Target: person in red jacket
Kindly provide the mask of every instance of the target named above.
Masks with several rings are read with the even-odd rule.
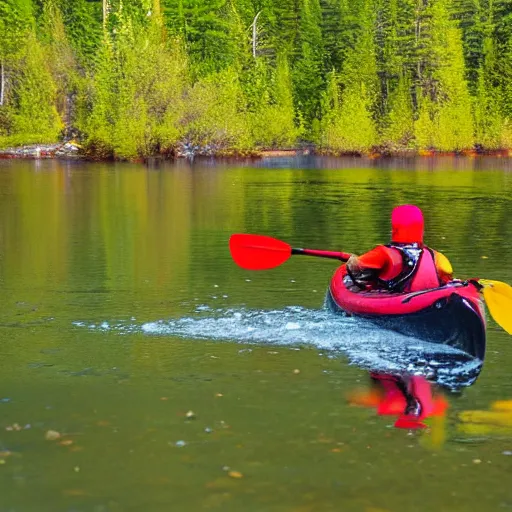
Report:
[[[347,262],[346,267],[348,275],[356,287],[362,290],[381,289],[393,292],[412,292],[439,287],[453,279],[453,269],[448,259],[442,254],[424,245],[423,241],[424,229],[424,220],[422,212],[416,205],[403,205],[395,208],[392,213],[391,220],[392,228],[391,243],[387,245],[380,245],[360,256],[353,255]]]

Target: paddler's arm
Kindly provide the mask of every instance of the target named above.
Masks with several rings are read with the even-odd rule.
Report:
[[[435,262],[436,267],[440,280],[444,283],[448,282],[453,280],[453,270],[452,266],[450,262],[446,256],[439,252],[434,250]]]
[[[356,279],[367,280],[379,275],[382,270],[389,264],[389,254],[383,246],[378,246],[370,251],[360,256],[352,255],[347,264],[347,268],[350,274],[352,274]]]

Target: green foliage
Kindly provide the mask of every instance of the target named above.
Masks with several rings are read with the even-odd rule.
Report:
[[[240,51],[239,44],[239,23],[238,14],[235,7],[235,3],[227,0],[163,0],[166,23],[171,33],[183,36],[187,44],[190,56],[198,74],[204,75],[222,70],[235,64]]]
[[[337,77],[333,72],[329,79],[328,89],[323,101],[324,120],[321,126],[324,132],[321,137],[324,146],[338,152],[363,153],[367,152],[377,144],[377,134],[376,125],[373,118],[378,82],[375,55],[375,46],[372,27],[371,1],[364,0],[360,8],[360,12],[365,14],[358,37],[352,49],[346,52],[342,73]],[[341,102],[338,89],[338,82],[343,86]]]
[[[401,77],[395,90],[390,93],[389,98],[389,109],[386,117],[383,123],[382,138],[383,144],[391,150],[401,148],[409,148],[414,137],[414,113],[411,92],[411,86],[408,78]]]
[[[33,6],[31,0],[0,0],[0,57],[5,60],[16,56],[23,52],[23,43],[28,35],[34,28]]]
[[[64,119],[69,128],[73,121],[73,115],[70,106],[70,101],[68,101],[75,92],[79,78],[76,69],[76,64],[73,52],[67,37],[61,12],[57,4],[57,0],[46,0],[44,5],[40,22],[40,38],[42,43],[45,56],[56,87],[56,104],[60,117]]]
[[[416,144],[419,149],[425,149],[430,150],[436,148],[436,138],[437,122],[435,105],[430,98],[427,96],[422,99],[417,119],[414,124],[415,136]]]
[[[196,146],[209,146],[213,149],[224,150],[234,149],[240,151],[250,149],[252,143],[245,101],[236,71],[232,69],[226,69],[198,81],[189,92],[185,114],[186,120],[185,139]]]
[[[472,103],[465,77],[465,66],[460,29],[449,18],[445,0],[435,0],[430,7],[430,32],[428,65],[423,72],[421,84],[423,100],[421,102],[419,118],[417,124],[417,143],[421,149],[432,148],[444,151],[455,151],[472,148],[474,144],[474,137],[471,107]]]
[[[29,34],[20,52],[20,57],[13,71],[14,78],[10,95],[10,103],[4,107],[7,111],[4,115],[4,124],[0,132],[0,146],[14,145],[22,143],[34,143],[55,142],[63,126],[56,108],[56,96],[57,90],[42,48],[34,34]]]
[[[91,67],[96,61],[96,56],[101,44],[102,34],[102,1],[78,0],[69,1],[65,0],[60,0],[60,7],[66,30],[67,35],[77,58],[82,66]]]
[[[323,61],[323,44],[320,26],[321,22],[321,10],[318,0],[302,0],[300,14],[300,30],[299,45],[300,51],[293,69],[296,100],[297,105],[308,123],[319,116],[320,98],[318,93],[323,87],[322,65]]]
[[[251,120],[252,130],[252,138],[256,147],[273,148],[289,147],[294,145],[303,130],[296,127],[294,104],[292,94],[292,86],[288,60],[283,56],[279,56],[277,63],[277,67],[267,88],[262,88],[263,95],[253,112]]]
[[[363,153],[380,146],[392,151],[411,148],[459,151],[475,147],[489,148],[512,147],[512,3],[505,0],[107,0],[0,0],[0,62],[4,70],[3,103],[0,107],[0,137],[5,141],[54,140],[65,124],[64,136],[70,136],[78,129],[88,151],[127,159],[157,152],[172,152],[183,142],[222,151],[291,146],[300,141],[313,141],[327,151]],[[253,21],[257,13],[255,58],[253,54]]]
[[[104,45],[95,74],[89,81],[89,86],[81,91],[79,128],[85,133],[87,148],[102,148],[102,152],[121,158],[148,155],[158,151],[170,151],[176,144],[181,134],[180,121],[184,111],[183,98],[187,77],[187,61],[179,42],[174,40],[166,44],[162,38],[161,27],[157,21],[145,28],[140,26],[133,28],[130,22],[126,21],[121,25],[115,41]]]
[[[475,132],[475,142],[480,146],[489,149],[498,149],[502,147],[507,147],[506,141],[503,138],[503,129],[504,129],[502,117],[499,111],[499,98],[497,90],[489,84],[486,87],[483,71],[480,71],[473,107]]]
[[[331,74],[328,87],[323,102],[324,115],[322,141],[323,146],[336,152],[361,153],[367,152],[375,145],[376,137],[376,129],[371,113],[371,100],[365,85],[354,82],[348,85],[343,92],[342,99],[340,103],[337,79],[335,75]]]

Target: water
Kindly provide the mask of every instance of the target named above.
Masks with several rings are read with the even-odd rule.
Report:
[[[334,262],[296,257],[277,269],[251,274],[234,266],[226,243],[233,232],[268,234],[302,247],[361,252],[387,239],[390,211],[397,203],[414,202],[425,210],[428,244],[449,256],[458,277],[483,277],[512,282],[511,163],[505,159],[378,160],[307,158],[231,165],[207,161],[177,165],[91,164],[56,162],[0,161],[0,357],[0,512],[212,510],[296,511],[495,510],[512,508],[512,492],[507,484],[512,464],[512,419],[508,410],[490,412],[494,402],[512,400],[512,340],[490,320],[487,358],[483,368],[454,351],[378,330],[360,321],[336,317],[321,309]],[[417,371],[460,391],[447,396],[450,404],[444,423],[432,418],[429,430],[412,432],[393,428],[394,418],[377,416],[374,409],[350,405],[349,394],[369,387],[368,370]],[[49,430],[61,433],[59,440],[44,439]]]

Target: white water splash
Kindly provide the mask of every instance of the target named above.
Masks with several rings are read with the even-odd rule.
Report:
[[[176,337],[191,339],[228,341],[246,344],[295,347],[310,346],[317,348],[328,357],[347,356],[352,363],[369,370],[396,373],[410,373],[421,374],[449,387],[470,385],[477,377],[482,364],[458,350],[448,346],[430,343],[376,327],[368,321],[336,315],[326,310],[313,310],[300,307],[290,307],[279,310],[254,310],[242,308],[212,309],[207,306],[198,306],[194,314],[181,318],[136,324],[102,322],[92,325],[76,322],[78,326],[102,330],[109,330],[123,333],[142,332],[148,335]]]

